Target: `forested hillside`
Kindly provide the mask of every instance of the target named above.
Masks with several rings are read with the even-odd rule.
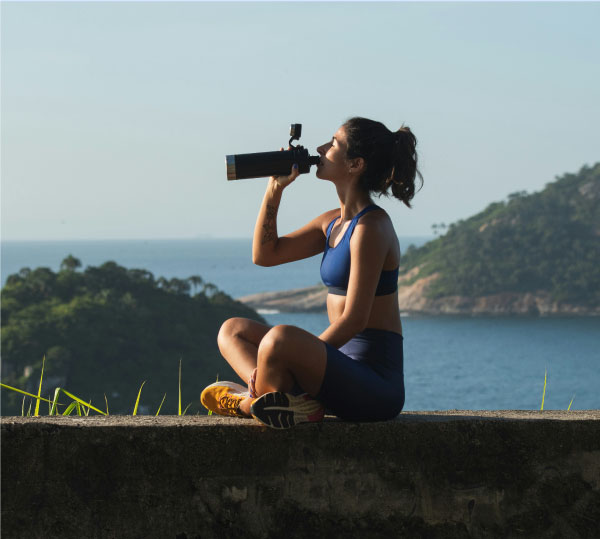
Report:
[[[430,300],[449,296],[478,297],[504,293],[545,293],[555,302],[592,308],[600,307],[600,162],[591,167],[585,166],[576,174],[567,174],[548,184],[541,192],[530,194],[523,192],[514,193],[505,201],[493,203],[479,214],[451,225],[442,236],[420,248],[409,248],[401,261],[401,284],[407,286],[429,276],[428,283],[423,292]]]
[[[216,339],[221,323],[231,316],[242,316],[262,320],[253,310],[237,302],[197,275],[185,280],[156,278],[149,272],[138,269],[127,269],[111,262],[81,270],[79,260],[68,256],[57,273],[47,268],[23,269],[17,274],[9,276],[1,293],[2,309],[2,382],[36,394],[43,356],[46,356],[43,397],[53,393],[55,387],[62,387],[104,410],[106,393],[110,413],[131,413],[141,383],[146,380],[139,405],[155,414],[165,392],[168,394],[160,414],[178,412],[178,361],[182,360],[182,406],[194,402],[188,413],[200,411],[199,399],[200,391],[220,374],[220,379],[234,379],[233,372],[219,354]],[[2,415],[21,414],[22,396],[2,388]]]

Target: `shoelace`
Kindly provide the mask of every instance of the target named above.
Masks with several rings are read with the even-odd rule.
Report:
[[[228,394],[224,394],[219,400],[219,406],[221,409],[228,410],[238,411],[241,400],[239,397],[233,397]]]

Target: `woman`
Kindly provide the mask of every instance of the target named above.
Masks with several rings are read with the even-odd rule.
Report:
[[[232,382],[216,382],[204,390],[200,399],[207,408],[221,415],[252,417],[274,428],[286,428],[301,422],[322,420],[325,410],[347,420],[371,421],[391,419],[401,411],[404,401],[402,330],[398,307],[397,284],[400,248],[392,223],[386,212],[373,203],[371,194],[391,194],[409,206],[415,192],[415,176],[422,178],[417,168],[416,139],[407,126],[392,133],[380,122],[354,117],[340,127],[331,140],[317,149],[321,159],[315,175],[335,184],[341,207],[326,212],[291,234],[279,238],[276,224],[277,212],[283,192],[298,176],[297,164],[289,175],[270,178],[255,227],[253,242],[253,263],[264,266],[272,266],[310,257],[322,252],[321,275],[328,288],[327,307],[330,325],[319,337],[293,326],[282,325],[271,327],[243,318],[228,319],[222,326],[217,340],[221,353],[240,377],[249,381],[249,389]]]

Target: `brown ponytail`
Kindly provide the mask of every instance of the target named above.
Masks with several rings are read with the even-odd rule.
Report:
[[[365,190],[381,195],[389,196],[390,187],[393,196],[403,202],[407,207],[411,207],[410,203],[415,193],[415,178],[418,176],[423,186],[423,178],[417,166],[418,158],[416,150],[417,140],[409,127],[402,126],[397,132],[391,132],[382,123],[364,118],[355,117],[348,120],[344,125],[346,136],[347,149],[346,153],[349,159],[360,157],[364,159],[366,167],[360,178],[361,185]]]

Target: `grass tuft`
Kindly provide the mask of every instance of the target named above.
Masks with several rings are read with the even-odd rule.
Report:
[[[4,387],[5,388],[22,394],[31,397],[35,399],[39,399],[46,402],[52,402],[48,399],[46,399],[40,396],[35,395],[17,388],[12,387],[7,385],[3,383],[0,383],[0,387]]]
[[[67,396],[73,400],[79,405],[80,404],[88,407],[100,414],[103,415],[107,415],[106,413],[91,405],[91,401],[87,403],[69,392],[61,388],[61,391]]]
[[[39,409],[41,397],[41,393],[43,377],[45,362],[45,354],[43,357],[42,366],[39,384],[34,415],[35,417],[39,417]]]
[[[540,411],[543,411],[544,407],[545,394],[546,390],[547,380],[547,369],[545,369],[545,374],[543,390],[542,401]]]
[[[51,407],[50,411],[50,415],[58,415],[57,406],[57,402],[59,394],[61,390],[58,386],[55,390],[54,397]]]
[[[76,400],[70,403],[70,404],[63,413],[62,415],[65,416],[70,416],[72,412],[75,408],[77,404]]]
[[[162,400],[160,405],[155,415],[156,416],[158,416],[166,397],[166,393],[165,393]]]
[[[146,381],[144,381],[141,385],[138,393],[134,408],[133,412],[133,416],[137,415],[137,412],[140,398],[142,389]]]
[[[179,367],[179,387],[178,406],[178,415],[180,416],[182,415],[181,410],[181,360],[180,358]]]

